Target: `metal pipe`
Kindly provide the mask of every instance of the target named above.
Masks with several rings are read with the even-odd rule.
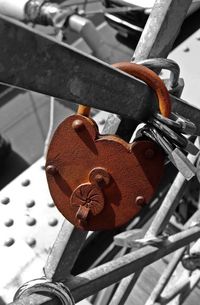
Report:
[[[29,0],[0,0],[0,13],[2,13],[3,14],[19,20],[24,20],[25,18],[25,8],[28,1]]]

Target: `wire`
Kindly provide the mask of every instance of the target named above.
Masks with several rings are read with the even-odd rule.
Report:
[[[64,3],[59,6],[62,8],[66,8],[72,6],[83,5],[85,4],[85,0],[83,2],[83,0],[81,1],[74,1],[71,3],[66,3],[66,4]],[[94,3],[98,3],[102,1],[100,0],[91,0],[89,1],[87,0],[87,4]]]
[[[119,8],[113,8],[101,9],[90,11],[86,11],[84,10],[78,11],[79,16],[80,15],[88,15],[102,13],[102,14],[109,13],[118,13],[123,12],[140,11],[144,11],[144,9],[139,7],[121,7]]]
[[[47,134],[45,141],[44,148],[44,153],[43,153],[45,160],[47,155],[47,154],[49,146],[49,144],[50,142],[53,129],[54,121],[54,113],[55,103],[55,99],[54,97],[50,97],[50,111],[49,126]]]

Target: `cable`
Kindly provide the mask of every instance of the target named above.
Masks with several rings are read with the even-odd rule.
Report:
[[[53,129],[54,121],[54,113],[55,103],[55,99],[54,97],[50,97],[50,111],[49,126],[47,134],[45,141],[44,148],[44,153],[43,153],[45,160],[47,155],[47,154],[50,141]]]

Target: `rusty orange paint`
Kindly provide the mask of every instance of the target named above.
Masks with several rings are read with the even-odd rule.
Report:
[[[142,207],[150,201],[156,190],[162,176],[164,165],[164,156],[158,145],[150,141],[143,140],[134,142],[130,144],[114,135],[100,135],[96,124],[93,120],[89,118],[90,108],[85,106],[80,105],[78,109],[78,113],[64,120],[56,130],[51,142],[47,156],[46,169],[48,184],[53,200],[60,211],[71,223],[80,228],[86,230],[101,230],[112,229],[125,224],[140,212]],[[113,66],[142,80],[152,87],[157,96],[160,111],[163,116],[169,116],[171,109],[171,105],[168,92],[162,80],[151,70],[143,66],[132,63],[124,62],[115,64]]]
[[[57,129],[52,139],[47,156],[46,169],[50,168],[55,170],[47,172],[47,178],[51,195],[56,205],[60,211],[71,223],[80,228],[86,230],[102,230],[111,229],[121,226],[138,214],[143,206],[137,204],[139,195],[144,198],[144,205],[148,203],[154,194],[162,176],[164,165],[164,156],[159,147],[154,143],[150,141],[140,141],[129,144],[115,135],[109,135],[103,136],[99,134],[96,124],[89,118],[79,115],[73,115],[63,121]],[[93,199],[91,210],[83,201],[90,197]],[[73,129],[74,123],[77,120],[82,123],[82,127],[79,129]],[[98,186],[94,183],[100,183],[102,180],[105,181],[104,186]],[[84,186],[82,194],[83,198],[79,196],[81,186]],[[153,151],[150,157],[147,151]],[[91,183],[91,190],[88,189]],[[97,191],[95,196],[95,186]],[[77,200],[77,196],[79,197],[80,201]],[[105,169],[100,171],[96,169]],[[82,199],[83,204],[80,203]]]

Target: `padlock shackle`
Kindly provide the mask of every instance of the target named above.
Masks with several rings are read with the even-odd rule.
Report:
[[[166,87],[164,83],[161,79],[155,72],[148,68],[142,65],[134,63],[125,62],[121,62],[119,63],[113,64],[113,68],[114,67],[123,71],[143,81],[152,88],[155,92],[158,99],[159,109],[161,114],[165,117],[169,117],[169,116],[171,112],[171,103],[170,96]]]
[[[171,112],[171,103],[170,96],[166,87],[164,83],[161,79],[155,72],[148,68],[142,65],[134,63],[126,62],[122,62],[114,64],[112,66],[123,71],[124,72],[129,74],[143,81],[152,88],[155,92],[158,99],[159,109],[161,114],[165,117],[169,117],[169,116]],[[85,116],[89,116],[90,112],[90,107],[79,105],[77,113]]]
[[[86,117],[89,117],[90,113],[90,107],[82,105],[79,105],[77,110],[77,114],[78,114],[82,115]]]

